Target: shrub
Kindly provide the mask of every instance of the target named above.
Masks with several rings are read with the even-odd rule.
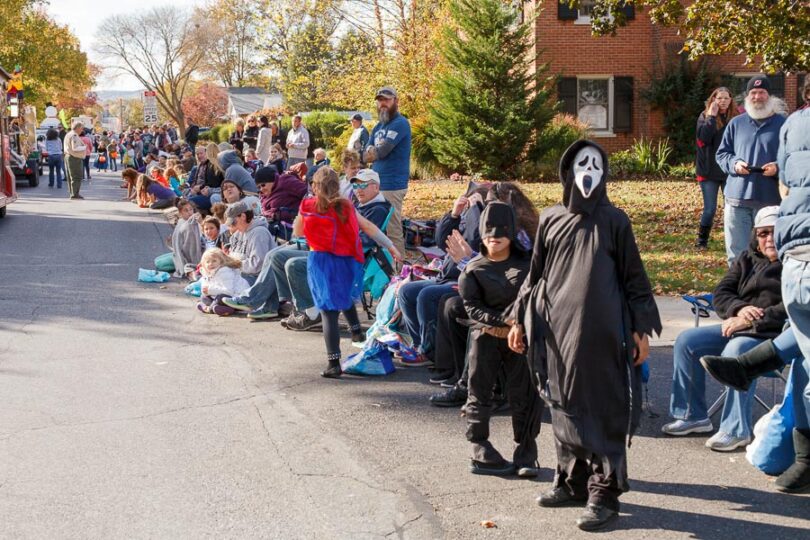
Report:
[[[706,99],[714,88],[720,83],[720,77],[711,67],[707,60],[692,62],[682,59],[665,66],[659,66],[651,76],[651,85],[640,94],[655,108],[663,112],[664,118],[664,127],[672,144],[673,151],[671,158],[679,162],[694,158],[694,145],[696,121],[700,113],[704,108]]]
[[[428,117],[421,117],[411,120],[411,134],[412,138],[411,155],[411,176],[415,178],[426,179],[449,175],[453,171],[441,164],[436,157],[429,142],[428,121]]]
[[[690,161],[675,165],[669,167],[668,175],[671,177],[681,179],[695,179],[696,174],[694,162]]]
[[[540,134],[537,144],[541,150],[538,162],[543,165],[549,165],[553,168],[556,168],[565,150],[577,140],[590,138],[591,132],[589,126],[571,115],[562,113],[556,115]]]
[[[670,169],[669,161],[673,152],[668,139],[664,139],[654,142],[643,138],[634,142],[630,149],[616,152],[609,156],[609,166],[612,174],[623,175],[643,174],[647,175],[654,174],[662,177],[668,174]]]
[[[328,150],[336,148],[338,139],[344,132],[349,124],[347,115],[337,111],[315,111],[306,115],[303,122],[309,132],[310,138],[310,150],[320,147]]]

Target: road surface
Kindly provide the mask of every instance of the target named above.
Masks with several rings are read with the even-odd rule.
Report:
[[[113,175],[99,175],[81,190],[86,200],[73,202],[44,183],[37,189],[21,188],[21,197],[0,225],[0,538],[586,538],[573,526],[580,509],[547,510],[537,507],[533,498],[550,484],[554,460],[549,425],[544,423],[540,437],[542,475],[537,481],[476,477],[467,472],[469,450],[459,411],[431,408],[426,399],[433,390],[424,369],[401,370],[386,378],[321,379],[318,375],[325,358],[321,334],[287,332],[275,322],[249,322],[242,317],[220,318],[200,314],[178,281],[162,285],[137,283],[138,267],[150,268],[171,230],[162,215],[120,200],[123,193]],[[649,399],[656,418],[646,417],[629,453],[632,490],[622,498],[622,516],[616,528],[602,536],[619,538],[810,539],[810,497],[776,494],[771,479],[752,468],[741,453],[715,454],[703,447],[704,438],[669,439],[658,435],[666,416],[671,372],[671,348],[654,348]],[[508,416],[493,419],[493,439],[501,449],[511,448]],[[483,529],[481,520],[493,520],[496,528]],[[770,399],[770,383],[762,391]]]

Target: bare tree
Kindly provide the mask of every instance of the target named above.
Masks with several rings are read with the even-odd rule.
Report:
[[[97,32],[96,50],[110,65],[105,67],[125,72],[133,76],[148,90],[156,92],[158,104],[177,124],[181,133],[185,131],[185,117],[181,106],[192,74],[198,69],[205,57],[208,45],[208,36],[204,29],[194,22],[192,14],[188,11],[163,5],[145,12],[110,16],[102,22]]]

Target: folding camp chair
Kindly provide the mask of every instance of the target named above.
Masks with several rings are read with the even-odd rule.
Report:
[[[713,294],[705,294],[697,296],[683,295],[682,299],[691,304],[691,310],[695,317],[695,327],[699,326],[701,318],[706,318],[710,317],[710,312],[714,312],[713,301]],[[708,415],[711,419],[723,406],[724,402],[729,390],[728,387],[723,386],[723,389],[720,395],[708,409]],[[764,377],[776,379],[781,379],[783,382],[787,380],[780,371],[774,371]],[[762,399],[758,395],[754,395],[754,399],[758,403],[767,411],[772,408]],[[771,393],[775,395],[775,386]]]
[[[282,207],[278,211],[288,213],[294,217],[288,221],[286,220],[274,220],[268,222],[268,227],[278,243],[289,243],[292,238],[292,233],[293,227],[292,222],[297,214],[297,209]]]
[[[374,320],[374,314],[372,310],[373,302],[381,297],[396,272],[393,259],[388,251],[380,246],[375,246],[365,252],[365,261],[363,269],[363,291],[361,295],[362,306],[369,320]],[[385,232],[396,209],[392,206],[380,229]]]

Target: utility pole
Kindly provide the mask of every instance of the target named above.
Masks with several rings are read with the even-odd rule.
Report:
[[[123,98],[119,97],[119,132],[123,132],[124,128],[123,115]]]

